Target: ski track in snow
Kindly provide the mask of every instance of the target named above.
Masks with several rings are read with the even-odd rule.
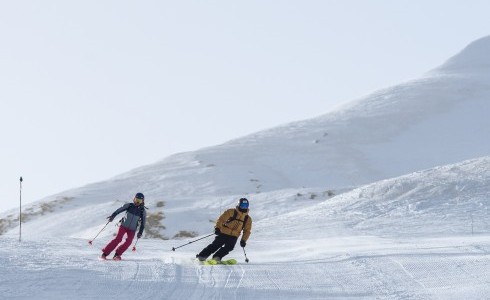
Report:
[[[457,247],[435,243],[413,245],[405,244],[399,249],[370,250],[366,253],[352,248],[347,255],[334,255],[329,258],[299,261],[293,263],[260,261],[247,264],[239,258],[239,264],[234,266],[201,266],[192,260],[193,252],[176,253],[162,250],[162,245],[148,240],[144,253],[125,253],[122,262],[98,260],[92,247],[80,247],[80,240],[25,241],[21,243],[12,239],[0,239],[1,268],[2,279],[0,294],[7,299],[66,299],[69,294],[78,299],[126,299],[132,297],[147,299],[352,299],[463,299],[483,299],[490,294],[490,278],[488,272],[490,268],[489,243],[481,244],[485,237],[480,237],[477,247],[468,246]],[[240,253],[236,251],[231,253],[236,258]],[[253,254],[260,257],[260,251]]]

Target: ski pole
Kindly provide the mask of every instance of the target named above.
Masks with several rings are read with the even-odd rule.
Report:
[[[106,227],[109,223],[111,221],[108,221],[105,225],[98,233],[93,239],[88,241],[89,244],[92,245],[92,243],[97,237]]]
[[[178,247],[174,247],[173,246],[172,251],[174,251],[179,248],[183,247],[187,245],[203,239],[211,236],[215,234],[216,233],[212,233],[208,235],[193,241],[187,243],[179,246]]]
[[[133,252],[137,251],[136,250],[136,245],[139,240],[139,239],[138,237],[132,249]]]
[[[249,258],[248,260],[245,250],[245,249],[246,248],[242,247],[245,257],[245,262],[248,263],[249,262]]]

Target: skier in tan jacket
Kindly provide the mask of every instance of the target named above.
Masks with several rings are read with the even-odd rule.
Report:
[[[252,218],[248,215],[249,211],[249,201],[245,198],[241,198],[238,205],[234,208],[226,210],[218,219],[215,226],[215,232],[216,236],[213,242],[206,247],[198,254],[195,256],[201,261],[205,261],[213,253],[213,260],[220,262],[223,257],[233,250],[240,234],[243,233],[240,243],[240,247],[245,247],[248,239],[251,233],[252,225]]]

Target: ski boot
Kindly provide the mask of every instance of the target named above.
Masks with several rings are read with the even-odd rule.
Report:
[[[196,258],[201,262],[205,261],[206,259],[207,258],[202,256],[196,255]]]

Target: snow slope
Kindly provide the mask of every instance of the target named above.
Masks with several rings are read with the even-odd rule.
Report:
[[[311,207],[261,220],[255,223],[254,235],[246,249],[250,263],[244,263],[244,255],[239,248],[230,255],[240,260],[237,266],[200,266],[191,259],[209,240],[188,245],[174,252],[170,249],[187,241],[141,240],[135,252],[127,251],[122,262],[99,261],[94,257],[110,237],[105,237],[95,241],[93,248],[87,245],[87,240],[63,236],[31,239],[20,243],[13,237],[0,239],[0,271],[3,279],[0,285],[0,294],[9,299],[65,299],[69,297],[79,299],[115,299],[136,297],[150,299],[487,299],[490,294],[490,247],[488,215],[489,202],[486,196],[490,191],[490,156],[449,166],[439,167],[388,180],[381,181],[323,201]],[[473,211],[475,229],[471,232],[467,219],[459,219]],[[86,215],[76,214],[71,217],[82,224]],[[43,222],[53,222],[52,218],[45,218]]]
[[[63,206],[84,211],[89,204],[94,221],[103,217],[120,204],[111,203],[117,200],[126,201],[138,190],[146,193],[150,207],[164,200],[166,217],[164,235],[171,238],[181,230],[204,232],[208,219],[214,219],[221,206],[230,206],[239,196],[249,195],[254,203],[262,203],[261,193],[288,190],[294,195],[297,188],[321,195],[329,191],[336,194],[371,182],[394,177],[424,169],[487,155],[490,151],[490,120],[487,116],[490,109],[490,58],[483,54],[490,53],[490,37],[486,37],[473,43],[442,66],[430,72],[422,78],[380,91],[317,118],[288,124],[237,139],[224,144],[195,151],[173,155],[157,163],[139,168],[105,181],[61,193],[44,199],[35,205],[65,198],[73,199]],[[197,213],[204,214],[205,223],[194,221]],[[214,199],[212,205],[197,200]],[[47,234],[49,228],[43,228],[42,232],[34,234]],[[10,219],[16,218],[14,209],[10,213]],[[183,222],[173,223],[173,218]],[[152,207],[154,212],[159,211],[157,207]]]
[[[314,239],[321,229],[329,235],[373,235],[394,238],[404,237],[411,238],[421,236],[434,237],[458,235],[487,234],[490,229],[490,196],[490,156],[451,165],[443,166],[373,183],[340,195],[313,206],[276,217],[261,220],[261,225],[267,226],[267,235],[272,233],[279,236],[285,228],[289,234],[306,239]],[[289,222],[292,220],[308,220],[305,222]]]
[[[490,36],[475,42],[441,66],[419,79],[377,92],[313,119],[287,124],[234,140],[222,145],[174,155],[154,164],[136,169],[108,180],[50,196],[24,208],[23,243],[17,241],[18,213],[14,210],[0,214],[0,275],[0,295],[17,299],[64,299],[68,297],[81,299],[135,297],[158,299],[251,299],[327,299],[331,298],[392,299],[477,299],[490,298],[488,221],[490,160],[489,122],[490,70]],[[246,249],[251,262],[244,264],[242,251],[239,247],[231,254],[243,263],[234,267],[196,265],[191,259],[210,239],[171,252],[171,248],[190,240],[178,236],[210,233],[217,216],[243,196],[249,197],[254,221],[253,235]],[[165,239],[142,239],[136,253],[127,253],[123,262],[99,262],[94,258],[117,230],[111,223],[90,248],[87,243],[104,226],[106,216],[140,191],[147,196],[148,213],[154,222],[152,236]],[[150,237],[150,225],[145,236]]]

